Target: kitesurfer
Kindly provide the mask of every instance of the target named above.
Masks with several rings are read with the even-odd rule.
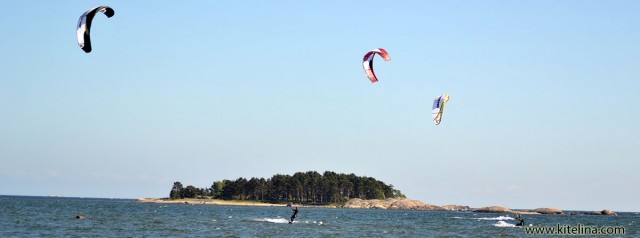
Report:
[[[298,211],[298,207],[295,207],[295,209],[293,208],[290,209],[294,212],[293,213],[290,219],[291,219],[289,223],[291,224],[297,216],[299,209]]]
[[[524,220],[520,215],[521,214],[516,214],[516,215],[515,219],[519,222],[514,226],[524,226],[525,221]]]

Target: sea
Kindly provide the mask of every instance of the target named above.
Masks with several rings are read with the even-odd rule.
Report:
[[[435,211],[389,210],[300,207],[299,215],[291,225],[288,220],[292,213],[289,207],[229,206],[219,205],[139,203],[131,199],[78,198],[60,197],[7,196],[0,196],[0,237],[531,237],[524,228],[514,226],[515,220],[511,214],[476,213],[465,211]],[[624,227],[625,234],[598,236],[602,237],[640,237],[640,212],[618,212],[618,216],[572,215],[523,215],[527,226],[545,226],[554,227],[559,225],[610,227]],[[535,235],[535,237],[547,237],[544,235]],[[82,215],[85,219],[75,219]]]

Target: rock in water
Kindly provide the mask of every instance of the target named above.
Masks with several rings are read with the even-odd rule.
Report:
[[[561,215],[559,214],[564,214],[562,210],[557,209],[553,208],[538,208],[533,211],[542,214],[556,214]]]
[[[498,206],[492,206],[488,207],[484,207],[474,210],[474,212],[491,213],[514,213],[509,208]]]
[[[469,211],[470,209],[470,207],[469,206],[455,205],[444,205],[446,206],[441,206],[445,209],[451,211]]]
[[[616,216],[618,215],[614,212],[610,210],[606,209],[603,210],[599,213],[602,215],[614,216]]]

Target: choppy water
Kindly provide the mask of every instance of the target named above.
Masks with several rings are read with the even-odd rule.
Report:
[[[260,207],[137,203],[130,200],[116,199],[31,197],[15,196],[0,196],[0,237],[426,237],[494,237],[498,236],[515,237],[526,236],[522,228],[513,227],[514,221],[512,216],[504,214],[485,214],[466,212],[375,210],[357,209],[300,208],[299,216],[294,224],[288,224],[287,220],[292,212],[286,207]],[[640,213],[619,213],[619,216],[557,215],[524,215],[527,223],[536,225],[577,224],[604,226],[625,226],[626,237],[640,237]],[[86,219],[76,220],[75,215],[84,215]]]

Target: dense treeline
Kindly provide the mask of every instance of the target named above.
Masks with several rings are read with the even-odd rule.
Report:
[[[175,182],[170,193],[170,198],[210,198],[228,200],[249,200],[276,203],[322,204],[337,203],[342,203],[352,198],[369,199],[379,199],[405,197],[400,191],[393,188],[393,185],[388,185],[371,177],[357,176],[353,174],[338,174],[327,170],[323,175],[315,171],[310,171],[305,173],[301,172],[296,173],[292,176],[278,174],[266,179],[262,178],[252,178],[248,180],[242,177],[235,180],[229,180],[215,181],[210,188],[197,188],[190,185],[184,188],[181,182]]]

